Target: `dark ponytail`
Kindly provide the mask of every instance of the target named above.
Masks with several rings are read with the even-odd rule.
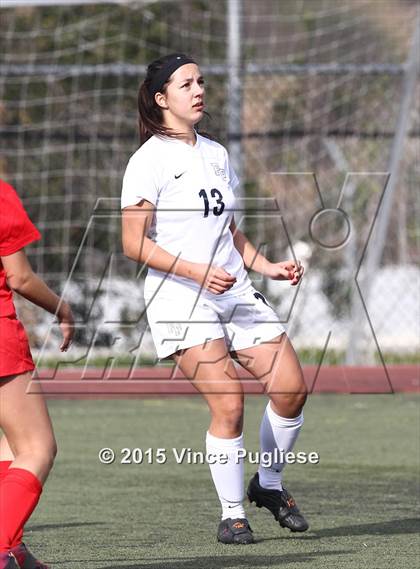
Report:
[[[146,76],[143,82],[140,86],[138,94],[138,109],[139,115],[138,122],[139,126],[140,146],[154,135],[171,137],[175,138],[181,135],[182,133],[177,132],[170,128],[163,125],[163,115],[162,110],[156,102],[155,97],[151,95],[154,81],[157,75],[173,56],[172,54],[163,57],[154,61],[148,65]],[[170,81],[170,77],[158,91],[164,94]]]

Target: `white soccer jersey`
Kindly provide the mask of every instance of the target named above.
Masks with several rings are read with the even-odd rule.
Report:
[[[235,285],[221,296],[240,294],[250,283],[241,255],[234,245],[233,236],[229,228],[235,208],[235,197],[233,192],[239,182],[236,175],[230,166],[227,151],[222,145],[197,134],[196,144],[192,146],[176,139],[153,136],[136,151],[129,161],[124,175],[121,200],[121,208],[138,204],[144,198],[156,206],[152,224],[148,236],[166,251],[187,261],[216,265],[223,268],[237,279]],[[145,295],[150,297],[160,287],[160,294],[174,294],[181,284],[198,291],[200,287],[195,281],[149,268],[145,284]],[[214,294],[203,290],[203,294]]]

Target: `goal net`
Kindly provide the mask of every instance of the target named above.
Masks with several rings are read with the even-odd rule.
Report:
[[[418,258],[418,187],[419,93],[409,74],[417,13],[416,1],[404,0],[310,0],[245,0],[239,3],[240,93],[232,92],[229,76],[229,1],[56,2],[51,1],[2,1],[1,70],[0,87],[1,177],[15,186],[43,238],[29,249],[32,266],[55,290],[64,292],[76,310],[79,323],[78,343],[67,361],[92,364],[103,356],[134,362],[156,361],[142,301],[143,270],[124,258],[121,249],[119,204],[122,176],[128,158],[138,147],[136,97],[148,61],[176,50],[194,55],[206,77],[208,109],[212,117],[202,126],[228,147],[238,149],[244,207],[234,215],[237,223],[270,260],[280,261],[296,254],[308,268],[299,290],[279,281],[269,281],[251,272],[256,287],[267,293],[305,362],[348,363],[410,361],[419,339],[419,271],[414,264]],[[34,344],[46,358],[52,357],[57,341],[48,335],[52,320],[23,303],[20,307]],[[375,235],[393,175],[392,163],[398,180],[393,185],[389,218],[384,236]],[[240,103],[241,127],[236,133],[228,129],[233,98]],[[381,253],[378,260],[370,252],[374,246]],[[403,143],[396,147],[398,132]]]

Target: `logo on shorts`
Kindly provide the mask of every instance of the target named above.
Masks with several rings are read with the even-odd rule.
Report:
[[[215,172],[216,176],[220,176],[224,181],[227,181],[227,177],[225,169],[221,168],[217,163],[211,163]]]
[[[174,336],[178,336],[182,335],[182,325],[178,323],[167,323],[167,327],[168,333]]]
[[[268,306],[270,306],[269,305],[264,296],[259,292],[254,292],[254,297],[257,299],[263,300],[261,301]]]

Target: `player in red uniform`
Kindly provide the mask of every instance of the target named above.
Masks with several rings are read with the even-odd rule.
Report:
[[[40,234],[27,215],[15,191],[11,186],[0,180],[0,424],[3,434],[0,444],[0,569],[47,569],[46,565],[36,560],[22,542],[24,525],[37,505],[45,481],[52,466],[56,452],[56,444],[47,408],[42,393],[28,393],[34,367],[25,330],[16,315],[11,293],[15,292],[58,317],[63,338],[60,350],[67,351],[73,337],[74,323],[70,307],[48,288],[46,284],[33,272],[23,249],[27,245],[41,238]]]

